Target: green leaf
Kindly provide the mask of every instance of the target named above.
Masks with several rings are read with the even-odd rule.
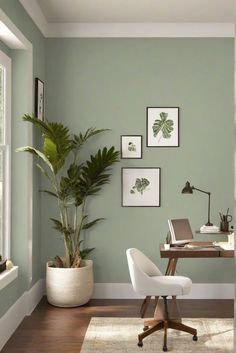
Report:
[[[55,197],[58,198],[57,194],[52,192],[48,190],[39,190],[39,192],[43,192]]]
[[[69,235],[73,234],[74,232],[74,231],[70,226],[68,227],[63,227],[63,224],[59,220],[52,218],[49,219],[54,223],[54,224],[53,228],[57,230],[61,233],[65,235],[67,237]]]
[[[87,229],[91,227],[97,223],[98,222],[102,220],[105,220],[105,218],[97,218],[99,219],[95,219],[95,220],[83,225],[82,229]]]
[[[43,151],[46,156],[50,162],[53,166],[55,173],[55,175],[58,169],[57,165],[58,161],[58,156],[57,147],[55,143],[47,137],[45,137],[44,140]]]
[[[167,139],[171,137],[171,134],[174,129],[173,124],[174,126],[174,124],[173,120],[169,119],[167,119],[168,115],[168,113],[162,112],[160,114],[160,119],[156,119],[152,127],[153,131],[153,136],[156,137],[160,131],[163,134],[160,136],[166,139]]]
[[[44,167],[37,163],[36,165],[45,176],[50,182],[55,191],[57,190],[57,187],[54,180],[51,175],[48,174]]]
[[[79,165],[75,163],[74,163],[72,164],[71,164],[67,171],[68,178],[69,178],[74,181],[77,181],[78,177],[79,178],[81,171],[82,165]]]
[[[115,150],[114,146],[108,150],[105,146],[102,151],[100,149],[96,155],[90,156],[90,160],[86,161],[85,165],[82,166],[82,170],[81,175],[79,179],[80,190],[80,194],[83,196],[93,195],[100,191],[101,186],[109,182],[110,178],[110,174],[105,173],[111,165],[119,160],[119,152]]]
[[[82,250],[81,249],[80,254],[81,258],[84,259],[96,248],[87,248]]]
[[[43,135],[43,151],[45,155],[48,159],[53,167],[54,172],[56,175],[64,164],[66,158],[68,154],[72,149],[72,142],[69,135],[69,128],[60,123],[57,123],[45,121],[44,122],[40,120],[33,116],[25,115],[22,120],[30,122],[34,125],[40,129]]]
[[[16,152],[28,152],[36,156],[37,156],[42,159],[44,163],[50,168],[52,172],[54,172],[53,167],[49,160],[48,159],[45,155],[45,154],[38,150],[30,146],[25,146],[16,149]]]
[[[75,133],[72,143],[73,149],[77,150],[78,151],[88,139],[97,134],[107,131],[109,131],[109,129],[101,129],[97,130],[96,128],[90,128],[84,133],[86,134],[79,133],[81,134],[77,135]]]
[[[57,230],[62,233],[63,233],[64,229],[63,225],[62,224],[59,220],[52,218],[49,219],[54,223],[54,224],[53,228]]]

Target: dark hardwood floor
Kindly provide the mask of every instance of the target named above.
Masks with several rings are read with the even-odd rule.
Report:
[[[1,352],[4,353],[79,353],[81,348],[84,336],[91,317],[97,316],[112,317],[139,317],[139,311],[142,300],[91,300],[86,306],[68,309],[57,308],[48,304],[46,298],[44,297],[34,311],[31,316],[25,318]],[[182,316],[187,318],[206,317],[224,318],[233,317],[233,300],[179,300],[179,306]],[[153,302],[149,307],[145,317],[152,317],[154,306]]]

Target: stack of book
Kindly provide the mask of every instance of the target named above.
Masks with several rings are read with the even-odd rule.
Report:
[[[219,227],[214,225],[212,226],[208,226],[204,225],[200,228],[200,232],[203,233],[216,233],[220,231]]]

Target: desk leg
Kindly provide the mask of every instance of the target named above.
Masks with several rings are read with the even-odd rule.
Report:
[[[176,296],[173,296],[171,302],[170,309],[171,319],[173,316],[173,319],[181,322],[180,314],[177,302]],[[170,260],[169,258],[168,264],[166,270],[166,276],[174,276],[175,274],[178,258],[171,258]]]
[[[183,321],[181,319],[179,310],[176,296],[172,296],[171,307],[171,317],[173,317],[173,319],[179,322]],[[178,258],[171,258],[168,263],[166,271],[166,275],[173,276],[175,275]]]
[[[146,312],[147,308],[150,303],[151,299],[151,296],[146,296],[146,297],[143,302],[140,309],[141,318],[143,318]]]
[[[166,270],[165,275],[169,276],[173,276],[175,273],[178,259],[176,258],[170,258],[168,262],[168,264]]]
[[[182,320],[180,314],[178,303],[176,296],[173,296],[170,304],[170,314],[171,320],[178,322],[182,322]]]

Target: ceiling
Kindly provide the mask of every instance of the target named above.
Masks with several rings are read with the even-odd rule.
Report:
[[[31,17],[45,37],[234,37],[234,0],[18,0],[22,5]]]
[[[168,22],[182,22],[234,22],[234,0],[37,0],[38,4],[42,11],[47,21],[51,23],[116,23]]]

